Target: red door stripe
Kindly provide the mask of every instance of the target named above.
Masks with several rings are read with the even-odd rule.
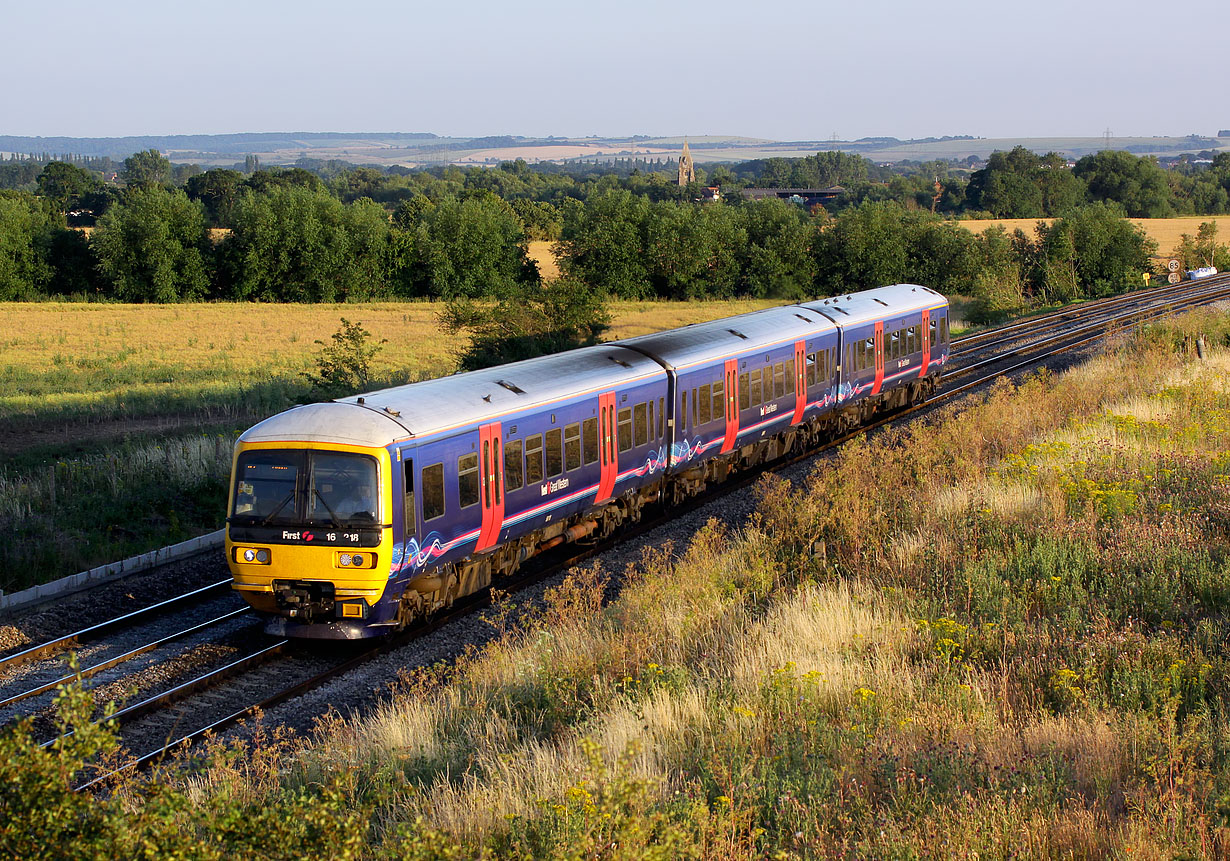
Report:
[[[480,490],[480,501],[482,516],[480,531],[474,551],[480,552],[494,545],[497,541],[502,527],[504,504],[502,458],[502,435],[501,424],[497,422],[482,426],[479,430]]]
[[[733,449],[738,437],[739,423],[740,418],[738,406],[738,360],[729,358],[725,363],[724,401],[725,417],[725,435],[721,452],[726,453]]]
[[[874,354],[875,376],[873,387],[871,393],[878,394],[881,390],[884,378],[884,372],[883,321],[875,322],[874,341]]]
[[[928,373],[930,361],[930,310],[925,308],[922,312],[921,322],[919,331],[922,341],[922,357],[919,378],[925,377]]]
[[[796,425],[802,421],[806,405],[806,363],[805,341],[795,341],[794,360],[795,407],[791,422],[792,425]]]
[[[618,471],[617,450],[615,442],[615,391],[599,394],[599,420],[600,478],[598,490],[595,497],[595,504],[603,502],[612,497]]]

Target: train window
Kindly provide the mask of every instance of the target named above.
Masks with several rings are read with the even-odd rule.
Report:
[[[711,403],[711,386],[707,384],[699,387],[699,409],[696,413],[696,422],[698,426],[702,426],[710,422],[712,418]]]
[[[460,508],[465,508],[475,504],[479,501],[479,467],[478,456],[475,452],[458,457],[458,491]]]
[[[563,472],[561,429],[557,428],[547,432],[545,436],[545,457],[546,477],[552,477],[557,476]]]
[[[680,424],[680,432],[682,433],[686,432],[688,420],[687,399],[687,394],[685,390],[681,397]]]
[[[901,335],[900,330],[892,334],[891,344],[892,358],[895,359],[899,359],[902,354],[901,349],[902,345],[901,340]]]
[[[795,378],[796,374],[795,365],[795,360],[792,358],[785,363],[785,394],[793,395],[795,391]]]
[[[423,517],[424,521],[432,520],[445,514],[444,473],[443,463],[437,463],[422,469],[422,497]]]
[[[909,327],[906,331],[906,349],[908,354],[912,355],[916,352],[918,352],[918,346],[916,327]]]
[[[658,427],[657,439],[664,439],[665,419],[664,398],[659,398]]]
[[[572,423],[564,427],[564,455],[565,469],[570,471],[578,468],[581,464],[581,434],[580,423]]]
[[[633,428],[634,432],[634,445],[638,447],[648,444],[647,426],[647,413],[646,404],[642,402],[635,405],[634,410]]]
[[[937,320],[931,319],[929,325],[929,342],[931,348],[935,348],[937,341]]]
[[[629,408],[620,409],[617,415],[618,421],[617,429],[618,435],[618,448],[620,452],[631,450],[633,443],[632,410]]]
[[[591,464],[598,460],[599,455],[598,438],[598,419],[592,417],[582,422],[582,438],[583,458],[586,465]]]
[[[407,457],[404,461],[404,504],[403,508],[404,514],[403,526],[404,530],[404,536],[409,537],[415,533],[415,510],[414,487],[414,476],[413,461]]]
[[[759,406],[763,403],[762,388],[762,369],[759,368],[751,372],[750,379],[750,403],[753,408]]]
[[[698,389],[694,388],[692,390],[692,407],[693,425],[698,426],[704,423],[699,415],[701,415],[698,409]],[[707,417],[704,421],[708,421]]]
[[[522,444],[521,440],[510,440],[505,443],[504,452],[505,476],[505,492],[515,491],[523,486],[524,477]]]
[[[783,397],[785,393],[785,364],[780,362],[773,365],[772,369],[773,381],[773,393],[772,397],[777,398]],[[769,396],[766,391],[766,400]]]
[[[648,437],[652,439],[654,438],[654,404],[652,398],[648,402],[648,416],[647,429]]]
[[[714,383],[712,389],[712,417],[715,419],[724,419],[725,415],[724,400],[724,382],[719,381]]]
[[[812,367],[809,371],[809,386],[827,381],[828,375],[826,367],[827,351],[819,351],[812,355],[813,362]],[[812,379],[812,372],[814,372],[814,379]]]
[[[949,344],[949,333],[947,317],[942,317],[940,321],[940,339],[943,344]]]
[[[809,388],[817,384],[817,353],[810,353],[805,356],[806,378],[806,384]]]
[[[738,381],[739,397],[739,406],[740,410],[744,410],[749,409],[751,405],[750,392],[750,375],[746,372],[739,375]]]
[[[527,438],[525,443],[526,461],[526,484],[533,484],[540,483],[543,479],[542,434]]]

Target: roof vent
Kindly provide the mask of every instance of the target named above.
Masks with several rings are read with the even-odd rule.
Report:
[[[365,405],[365,401],[364,397],[358,397],[357,400],[357,404],[360,405]]]
[[[885,307],[889,307],[887,303],[877,297],[872,297],[874,302],[875,301]]]
[[[524,390],[512,383],[502,379],[496,381],[497,384],[514,393],[520,395],[525,394]]]
[[[489,394],[482,396],[482,400],[489,403],[491,402],[491,396],[492,395]]]
[[[748,336],[730,327],[727,331],[739,338],[744,340],[748,340]]]
[[[384,409],[385,412],[391,416],[396,417],[400,417],[401,414],[400,411],[392,409],[391,407],[386,406]]]
[[[629,368],[633,367],[630,364],[614,355],[608,355],[608,358],[615,363],[625,368]]]
[[[795,313],[794,316],[805,322],[809,323],[813,323],[813,321],[799,313]]]

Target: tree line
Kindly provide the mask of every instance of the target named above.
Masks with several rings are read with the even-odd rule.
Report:
[[[1158,164],[1126,153],[1106,152],[1081,159],[1072,170],[1056,155],[1039,156],[1020,148],[995,155],[965,182],[902,172],[884,181],[883,169],[854,154],[836,153],[712,168],[702,180],[733,189],[718,203],[700,204],[698,187],[680,187],[668,172],[572,173],[511,162],[494,169],[385,170],[326,162],[286,169],[263,169],[251,158],[244,169],[185,170],[151,150],[127,158],[114,184],[81,165],[56,160],[43,165],[30,188],[0,190],[0,300],[32,300],[51,296],[136,302],[219,300],[328,302],[379,299],[503,300],[539,283],[539,273],[525,252],[531,239],[555,240],[565,277],[604,297],[685,299],[744,296],[790,299],[840,293],[897,281],[917,281],[947,292],[976,296],[988,316],[1043,299],[1072,299],[1138,285],[1156,250],[1125,217],[1161,208],[1183,183],[1157,181]],[[841,185],[847,192],[830,207],[805,208],[779,199],[746,200],[732,190],[753,180],[788,187]],[[992,229],[976,235],[951,222],[951,208],[969,205],[1007,217],[1057,217],[1028,234]],[[1220,190],[1201,198],[1216,208],[1230,186],[1230,153],[1186,178]],[[1213,262],[1221,247],[1208,234],[1189,239],[1184,253]],[[92,223],[88,231],[69,228],[70,221]]]

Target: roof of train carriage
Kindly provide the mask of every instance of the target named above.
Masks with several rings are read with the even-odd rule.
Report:
[[[835,330],[835,326],[821,315],[795,305],[787,305],[691,325],[681,328],[643,335],[614,342],[643,350],[676,369],[718,360],[729,355],[762,349],[781,343],[787,343]]]
[[[801,307],[821,312],[841,325],[855,325],[874,321],[887,317],[895,317],[939,305],[948,306],[948,300],[941,294],[925,286],[910,284],[898,284],[802,303]]]
[[[244,442],[296,441],[336,443],[380,447],[399,440],[421,437],[486,420],[493,421],[506,414],[645,379],[665,375],[664,369],[649,357],[613,344],[603,344],[486,369],[433,379],[323,403],[305,405],[280,413],[250,428],[239,439]]]

